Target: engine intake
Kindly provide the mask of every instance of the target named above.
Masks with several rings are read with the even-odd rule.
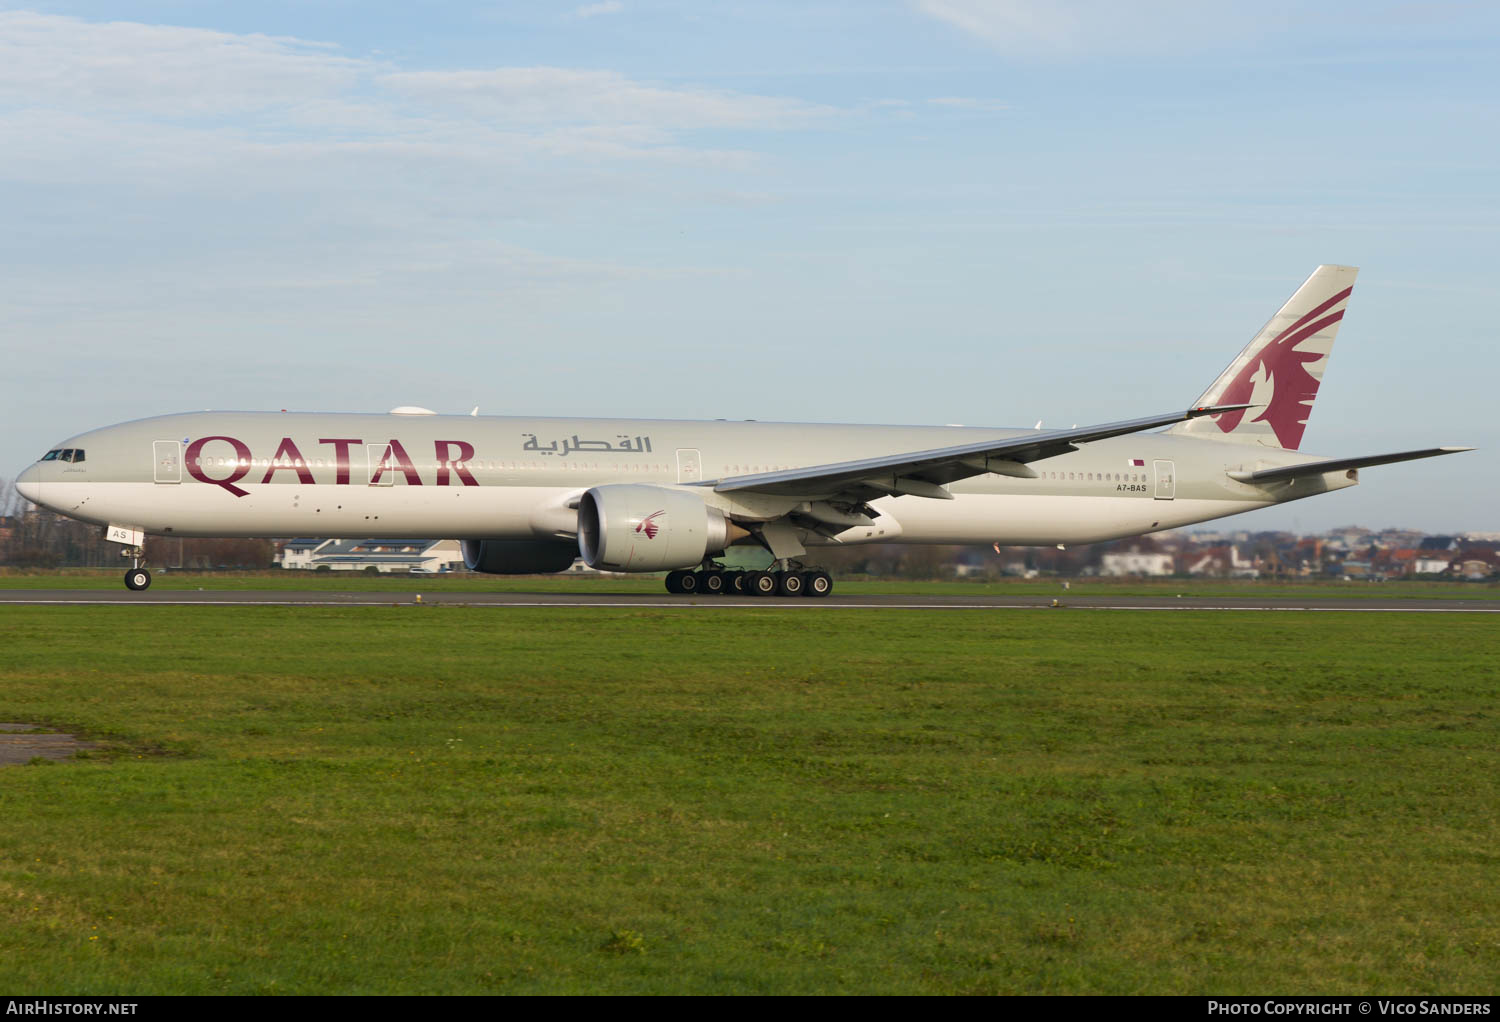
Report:
[[[722,552],[731,538],[731,531],[744,534],[719,511],[710,507],[692,492],[642,484],[611,484],[590,489],[582,495],[578,510],[578,548],[586,564],[596,569],[629,572],[645,572],[695,567],[708,555]]]

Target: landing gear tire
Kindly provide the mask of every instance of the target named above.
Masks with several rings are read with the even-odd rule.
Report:
[[[726,584],[725,589],[725,595],[746,595],[745,581],[747,573],[739,570],[733,570],[725,573]]]
[[[726,578],[724,572],[715,570],[707,570],[702,572],[698,576],[702,590],[705,594],[720,595],[726,591]]]
[[[151,585],[151,575],[145,568],[132,568],[125,573],[124,580],[126,587],[133,591],[143,591]]]
[[[780,573],[776,581],[776,589],[777,595],[788,597],[794,597],[803,595],[805,584],[803,574],[796,572],[786,571]]]
[[[689,571],[683,571],[678,583],[678,593],[686,595],[692,595],[698,593],[702,587],[702,577],[700,573]]]
[[[766,597],[774,595],[777,591],[777,580],[774,574],[767,572],[752,572],[747,574],[744,580],[744,590],[747,595]]]
[[[804,574],[804,595],[817,598],[825,597],[831,593],[833,586],[833,580],[828,573],[820,571],[812,571]]]
[[[680,584],[682,577],[688,573],[679,570],[670,572],[666,575],[665,582],[665,587],[668,592],[672,594],[679,594],[683,592]]]

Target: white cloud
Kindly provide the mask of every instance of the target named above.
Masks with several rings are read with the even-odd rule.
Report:
[[[595,3],[578,7],[573,14],[580,19],[585,19],[601,15],[617,13],[624,9],[624,4],[616,0],[604,0],[604,2]]]
[[[1002,46],[1012,46],[1038,42],[1054,46],[1065,45],[1077,32],[1077,19],[1065,0],[1045,0],[1039,3],[1026,0],[916,0],[918,9],[931,16],[947,22],[968,33]]]
[[[315,137],[327,151],[353,147],[442,151],[470,160],[483,150],[500,159],[520,153],[586,153],[593,157],[724,158],[724,153],[683,142],[681,132],[703,129],[783,129],[805,126],[833,112],[794,99],[640,82],[613,71],[535,67],[432,72],[398,70],[376,60],[342,55],[330,46],[295,39],[123,22],[101,23],[31,12],[0,12],[0,145],[7,154],[0,177],[15,171],[17,152],[35,157],[48,150],[80,160],[94,144],[113,162],[131,149],[127,161],[201,162],[248,144],[290,146]],[[183,142],[196,138],[208,151],[195,156]]]
[[[664,88],[637,82],[615,72],[547,67],[528,67],[487,70],[402,72],[381,76],[380,83],[409,97],[421,99],[437,107],[460,109],[488,122],[518,124],[599,124],[647,126],[662,130],[714,128],[779,128],[799,126],[832,112],[794,100],[721,91]]]
[[[1275,32],[1297,18],[1288,0],[1268,0],[1252,5],[1226,0],[949,0],[911,0],[919,11],[949,24],[1004,52],[1030,56],[1089,51],[1157,52],[1172,49],[1233,44]]]
[[[372,66],[369,62],[342,57],[325,45],[262,35],[237,35],[202,29],[120,22],[95,23],[76,18],[21,11],[0,12],[0,103],[10,106],[145,111],[164,116],[216,115],[260,109],[338,94],[354,87]]]
[[[930,105],[952,109],[964,110],[978,112],[996,112],[1010,109],[1009,105],[997,100],[972,97],[934,97],[927,101]]]

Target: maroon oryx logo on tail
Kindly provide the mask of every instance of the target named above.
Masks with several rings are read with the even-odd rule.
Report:
[[[655,520],[664,513],[664,508],[647,516],[637,525],[634,531],[638,533],[644,533],[647,539],[654,539],[662,526]]]
[[[1304,352],[1297,347],[1302,341],[1339,322],[1344,317],[1344,310],[1328,311],[1349,297],[1352,291],[1352,287],[1344,289],[1299,318],[1269,342],[1242,368],[1217,399],[1227,404],[1251,402],[1256,375],[1272,383],[1272,395],[1264,410],[1251,421],[1269,423],[1281,447],[1295,449],[1299,446],[1320,380],[1309,371],[1309,366],[1325,358],[1327,352]],[[1242,421],[1246,410],[1237,410],[1214,417],[1216,424],[1225,433],[1232,432]]]

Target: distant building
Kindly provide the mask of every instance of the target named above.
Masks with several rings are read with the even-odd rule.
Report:
[[[1478,581],[1500,576],[1500,560],[1494,553],[1462,557],[1454,560],[1449,568],[1452,574],[1459,578],[1470,581]]]
[[[1132,546],[1129,550],[1107,552],[1101,556],[1099,575],[1107,577],[1134,576],[1170,576],[1175,570],[1175,557],[1169,553],[1142,549],[1138,546]]]
[[[1238,548],[1233,543],[1193,552],[1190,556],[1186,569],[1188,574],[1198,576],[1242,578],[1253,579],[1259,578],[1260,572],[1253,562],[1241,558]]]
[[[1452,561],[1451,555],[1435,554],[1419,549],[1411,563],[1411,572],[1416,575],[1439,574],[1447,571]]]
[[[300,538],[287,542],[278,556],[278,561],[283,569],[361,571],[372,567],[383,573],[439,573],[462,570],[464,565],[461,551],[457,540],[313,539]]]

